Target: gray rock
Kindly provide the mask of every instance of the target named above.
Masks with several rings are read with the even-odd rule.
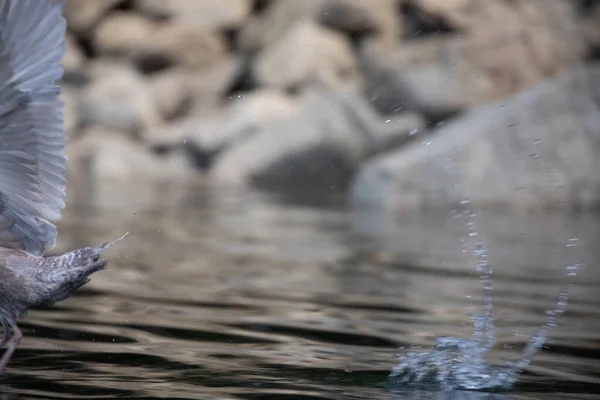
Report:
[[[586,207],[600,204],[600,158],[600,65],[572,70],[503,102],[499,102],[473,109],[441,129],[434,135],[424,137],[418,142],[394,152],[382,155],[369,161],[363,168],[353,184],[351,194],[352,202],[358,207],[374,207],[399,212],[406,210],[453,207],[467,195],[479,205],[507,207],[524,210],[534,206],[579,206]]]
[[[226,184],[241,185],[255,184],[259,186],[276,188],[282,186],[295,187],[307,184],[314,186],[337,187],[345,186],[348,178],[367,157],[390,148],[405,141],[412,131],[423,129],[423,120],[416,115],[406,114],[391,120],[381,120],[360,97],[354,89],[327,96],[314,96],[302,103],[296,114],[261,126],[253,135],[233,146],[217,157],[210,176],[214,181]]]
[[[346,37],[330,29],[324,28],[309,20],[303,20],[295,24],[285,35],[262,50],[258,56],[253,67],[253,74],[258,83],[265,86],[271,86],[285,88],[294,88],[317,84],[320,86],[333,89],[341,86],[342,82],[346,82],[355,75],[357,66],[350,43]]]
[[[372,35],[379,43],[379,45],[389,51],[396,48],[401,37],[402,29],[402,23],[399,18],[398,5],[398,0],[359,1],[353,0],[327,0],[317,14],[319,20],[327,26],[346,32],[354,37],[364,35]]]

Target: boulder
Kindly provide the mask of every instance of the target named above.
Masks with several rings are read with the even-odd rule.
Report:
[[[114,12],[109,15],[99,23],[94,35],[94,44],[100,55],[128,55],[133,53],[139,46],[143,42],[154,33],[155,25],[152,21],[136,13],[118,11],[120,12]]]
[[[583,18],[582,25],[582,29],[584,33],[584,36],[590,48],[589,52],[597,57],[598,54],[600,54],[600,3],[595,3],[597,4],[590,5],[590,9],[588,10],[586,14]]]
[[[178,22],[166,22],[160,26],[139,45],[134,55],[138,67],[145,72],[152,72],[174,66],[184,66],[198,70],[218,64],[227,54],[227,44],[224,36],[216,31],[205,27],[199,27],[192,23]]]
[[[67,151],[69,158],[69,174],[76,176],[83,175],[94,180],[107,180],[125,182],[132,182],[145,179],[161,179],[176,180],[190,176],[193,170],[187,158],[180,152],[161,156],[153,154],[151,150],[138,142],[128,137],[123,132],[119,133],[97,126],[86,129],[81,139],[75,141],[68,146]]]
[[[147,143],[154,147],[161,148],[172,148],[184,145],[199,157],[209,158],[233,144],[252,134],[261,126],[275,120],[288,117],[296,111],[296,105],[292,98],[278,91],[272,90],[262,90],[247,94],[239,94],[227,109],[217,114],[201,116],[193,116],[177,120],[170,124],[147,132],[144,136]]]
[[[394,0],[362,1],[350,0],[327,0],[317,14],[318,18],[320,22],[332,28],[345,32],[354,38],[367,35],[375,37],[381,47],[389,51],[397,47],[402,33],[402,24],[399,18],[398,1]]]
[[[315,16],[322,7],[326,0],[306,0],[302,1],[292,0],[279,0],[270,2],[265,10],[257,18],[256,16],[249,18],[243,26],[238,37],[238,46],[241,50],[250,52],[257,51],[281,39],[296,23],[311,22],[315,22]]]
[[[63,91],[61,94],[61,98],[65,103],[63,110],[63,125],[68,138],[73,138],[77,129],[79,125],[79,114],[77,108],[79,97],[79,93],[71,87],[64,87]]]
[[[268,3],[265,10],[247,19],[243,25],[237,43],[238,47],[245,51],[258,51],[281,39],[293,27],[298,23],[304,23],[311,22],[320,24],[346,34],[348,38],[354,39],[367,35],[374,37],[388,52],[397,45],[402,33],[402,22],[399,18],[398,0],[359,1],[353,0],[277,0]]]
[[[356,64],[352,48],[348,39],[341,34],[321,26],[308,20],[304,20],[297,23],[281,38],[263,49],[257,57],[253,66],[253,74],[256,80],[260,85],[284,88],[295,88],[317,84],[330,89],[339,88],[342,83],[352,78],[356,73]]]
[[[332,187],[344,187],[349,177],[367,157],[402,143],[416,130],[424,129],[424,121],[415,114],[406,114],[387,120],[380,119],[360,97],[354,88],[326,96],[318,95],[310,97],[300,105],[297,112],[286,118],[281,118],[259,127],[253,135],[237,143],[218,156],[211,171],[211,179],[219,183],[237,185],[256,185],[269,188],[296,187],[306,184],[313,186]]]
[[[252,0],[136,0],[136,7],[140,12],[155,18],[173,18],[192,23],[196,26],[205,28],[230,29],[237,28],[250,14],[252,10]]]
[[[502,2],[475,0],[466,0],[443,2],[427,0],[410,2],[428,12],[437,13],[450,25],[460,31],[450,35],[433,35],[415,38],[404,43],[390,56],[364,46],[360,52],[367,83],[367,97],[380,99],[375,103],[383,113],[391,113],[400,108],[417,109],[434,118],[443,118],[448,115],[485,102],[499,99],[534,85],[545,79],[581,63],[585,55],[585,45],[578,23],[574,2],[555,1],[550,4],[542,0],[525,0],[517,2]]]
[[[523,210],[536,206],[573,206],[590,207],[600,205],[600,107],[600,65],[587,68],[576,68],[507,100],[475,108],[445,125],[435,133],[413,144],[370,160],[362,169],[353,183],[351,197],[354,206],[381,208],[396,212],[435,208],[451,208],[467,197],[480,206],[495,206]]]
[[[200,70],[184,67],[175,67],[158,72],[149,76],[148,81],[156,104],[163,118],[171,119],[187,115],[209,114],[221,109],[226,94],[234,84],[241,71],[241,61],[239,57],[230,56],[211,66]]]
[[[97,62],[91,66],[89,70],[93,80],[82,94],[78,108],[82,125],[101,125],[105,127],[137,134],[145,130],[162,123],[150,89],[144,77],[133,69],[125,65]]]
[[[69,30],[79,35],[89,37],[92,33],[97,23],[109,12],[125,0],[87,0],[83,1],[75,0],[70,0],[66,2],[64,14],[66,19]]]
[[[148,76],[148,84],[157,108],[163,118],[169,120],[189,110],[191,104],[193,99],[193,95],[189,86],[190,74],[186,69],[180,68],[174,68],[162,71]]]
[[[65,41],[67,46],[67,50],[65,56],[62,61],[63,68],[65,69],[65,73],[77,72],[83,67],[86,58],[84,52],[82,48],[76,40],[73,35],[67,33],[65,36]]]

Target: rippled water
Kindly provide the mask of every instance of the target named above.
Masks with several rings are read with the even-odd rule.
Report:
[[[394,220],[382,213],[346,211],[342,200],[334,197],[319,199],[299,195],[275,198],[255,193],[221,193],[188,185],[115,185],[70,186],[70,203],[62,225],[58,252],[116,238],[129,229],[129,237],[110,251],[111,264],[73,297],[53,308],[31,311],[21,324],[25,337],[6,373],[0,380],[0,399],[98,398],[243,399],[588,399],[600,397],[600,278],[597,265],[600,242],[600,217],[525,214],[517,216],[481,211],[478,227],[485,236],[494,270],[494,295],[497,344],[489,356],[499,365],[518,357],[527,340],[545,323],[545,311],[554,307],[567,265],[576,256],[565,247],[569,238],[577,237],[587,266],[574,278],[568,310],[550,332],[548,345],[534,359],[511,392],[436,391],[432,388],[396,386],[387,378],[401,353],[434,347],[439,336],[472,337],[471,314],[480,310],[482,286],[459,239],[465,235],[465,226],[444,213],[411,215]]]

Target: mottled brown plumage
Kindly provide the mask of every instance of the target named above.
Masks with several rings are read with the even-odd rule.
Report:
[[[63,70],[60,64],[67,48],[64,39],[66,24],[63,14],[64,0],[0,0],[0,321],[3,331],[0,347],[9,343],[11,328],[14,336],[0,359],[0,373],[3,372],[22,338],[17,321],[30,307],[53,304],[66,298],[88,281],[90,275],[106,266],[107,260],[100,260],[101,254],[115,242],[98,247],[89,247],[54,257],[44,257],[44,252],[55,245],[57,229],[50,221],[59,219],[64,208],[66,182],[65,175],[66,158],[64,152],[66,137],[63,126],[63,103],[59,97],[61,91],[55,82],[62,77]]]

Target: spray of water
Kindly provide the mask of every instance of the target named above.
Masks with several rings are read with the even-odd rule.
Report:
[[[477,213],[473,211],[470,199],[465,189],[461,185],[462,179],[459,169],[448,159],[444,168],[452,179],[452,184],[463,197],[459,204],[461,209],[455,216],[464,221],[468,234],[464,241],[474,259],[474,267],[479,274],[483,289],[483,301],[481,313],[472,316],[474,323],[474,340],[452,337],[439,338],[436,346],[429,352],[411,352],[401,355],[400,363],[391,370],[390,382],[393,387],[426,386],[431,389],[432,385],[445,390],[468,389],[472,390],[511,389],[519,375],[545,343],[550,329],[557,326],[557,319],[567,308],[570,282],[584,263],[573,263],[566,266],[567,281],[561,288],[555,308],[546,312],[547,318],[541,330],[529,340],[518,360],[506,366],[495,366],[486,361],[486,355],[495,346],[495,328],[493,314],[493,269],[488,259],[488,251],[483,237],[478,231],[476,223]],[[542,163],[548,174],[554,174],[553,170],[542,160],[537,151],[535,159]],[[578,238],[571,238],[567,244],[568,249],[578,246]],[[534,141],[535,145],[542,141]]]

